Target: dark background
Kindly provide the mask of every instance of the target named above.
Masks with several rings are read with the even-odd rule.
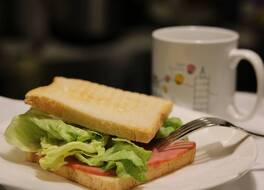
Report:
[[[213,0],[90,0],[0,0],[0,95],[15,98],[23,98],[25,93],[32,88],[50,83],[55,75],[80,78],[128,90],[151,94],[151,33],[154,29],[166,26],[189,25],[204,25],[224,27],[238,31],[241,35],[240,42],[240,48],[249,48],[260,54],[264,59],[264,3],[260,0]],[[253,70],[247,61],[242,61],[238,68],[237,83],[237,89],[241,91],[249,91],[254,92],[256,88]]]

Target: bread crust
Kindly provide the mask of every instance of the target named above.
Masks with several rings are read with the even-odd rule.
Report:
[[[26,93],[25,102],[35,108],[46,113],[51,114],[60,118],[67,122],[69,122],[83,126],[93,130],[139,142],[148,143],[153,138],[172,109],[173,102],[156,97],[125,91],[118,89],[101,85],[87,81],[75,79],[69,79],[62,77],[55,77],[54,81],[50,85],[34,89]]]
[[[143,183],[141,183],[132,178],[123,178],[108,176],[101,176],[88,173],[82,171],[77,169],[74,169],[66,165],[62,167],[58,170],[53,172],[70,180],[78,183],[92,189],[97,190],[126,190],[134,187]],[[147,177],[149,181],[169,173],[181,168],[193,162],[195,155],[195,147],[182,154],[175,159],[165,162],[158,165],[150,165],[148,168]],[[31,162],[38,162],[39,158],[36,154],[32,153],[27,153],[27,160]]]

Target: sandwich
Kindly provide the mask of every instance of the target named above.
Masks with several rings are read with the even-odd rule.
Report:
[[[60,77],[55,77],[51,84],[31,90],[26,94],[24,102],[31,106],[27,112],[14,117],[5,132],[5,138],[8,143],[13,145],[25,152],[28,161],[38,163],[42,169],[52,172],[92,189],[99,190],[125,190],[150,181],[192,163],[194,159],[196,146],[194,142],[188,142],[188,146],[179,148],[171,148],[165,151],[160,151],[151,143],[156,139],[165,137],[181,126],[181,119],[169,116],[173,105],[171,101],[152,96],[122,90],[83,80]]]

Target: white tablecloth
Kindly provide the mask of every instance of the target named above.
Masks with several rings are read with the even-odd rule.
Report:
[[[237,180],[228,183],[212,189],[210,190],[264,190],[264,137],[255,137],[258,146],[259,154],[257,160],[258,165],[254,168],[248,173],[241,178]],[[0,97],[0,124],[9,120],[15,115],[22,113],[28,109],[28,107],[24,105],[23,101],[16,100]],[[251,126],[257,126],[264,129],[264,103],[263,103],[255,116],[250,120],[240,124],[244,127],[250,129]],[[237,93],[237,103],[240,104],[243,109],[247,109],[254,101],[254,95],[246,93]],[[0,128],[0,131],[2,134],[4,129]],[[0,186],[0,189],[8,189],[1,186]]]

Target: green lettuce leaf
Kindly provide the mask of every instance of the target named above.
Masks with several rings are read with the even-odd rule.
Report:
[[[26,116],[22,115],[21,115],[14,117],[5,132],[5,138],[8,143],[14,145],[20,149],[24,151],[31,152],[37,152],[40,147],[40,140],[43,135],[44,137],[46,133],[37,126],[32,123],[28,120]]]
[[[158,133],[157,133],[155,138],[159,139],[160,138],[164,138],[168,136],[173,132],[182,126],[182,122],[180,118],[174,117],[170,117],[172,118],[168,118],[164,123],[163,126],[159,129]]]
[[[51,117],[34,110],[31,110],[24,115],[27,116],[28,121],[29,121],[36,125],[41,129],[47,132],[47,134],[49,137],[67,142],[78,141],[84,142],[89,140],[96,139],[98,140],[103,139],[103,135],[99,133],[86,129],[82,129],[66,123],[60,119],[54,118]]]
[[[114,138],[104,134],[96,132],[67,123],[58,118],[53,117],[47,114],[34,110],[29,110],[29,111],[14,118],[5,132],[5,137],[8,143],[12,144],[24,151],[37,152],[42,156],[39,162],[42,168],[54,171],[67,164],[66,157],[73,156],[78,159],[78,160],[91,166],[97,166],[107,170],[114,169],[119,177],[133,177],[139,181],[143,181],[146,179],[145,174],[147,170],[147,161],[151,155],[151,151],[148,151],[136,145],[128,140],[118,138]]]
[[[43,148],[40,153],[43,157],[39,160],[40,165],[43,169],[47,169],[53,171],[57,170],[58,169],[62,166],[66,164],[65,158],[69,156],[74,155],[77,153],[84,152],[84,153],[95,154],[99,152],[104,152],[104,150],[102,142],[94,140],[90,143],[85,143],[76,141],[74,142],[70,142],[60,146],[55,145],[49,142],[46,138],[42,138],[41,143],[41,145]]]
[[[132,177],[139,181],[145,181],[146,179],[145,173],[147,172],[147,167],[146,163],[148,159],[149,159],[151,155],[151,151],[147,151],[144,149],[127,140],[118,138],[113,138],[112,140],[113,146],[105,151],[105,153],[97,156],[91,157],[86,157],[86,155],[81,153],[76,154],[76,158],[82,162],[92,166],[102,166],[103,169],[107,170],[111,169],[116,168],[116,172],[118,176],[123,177]]]

